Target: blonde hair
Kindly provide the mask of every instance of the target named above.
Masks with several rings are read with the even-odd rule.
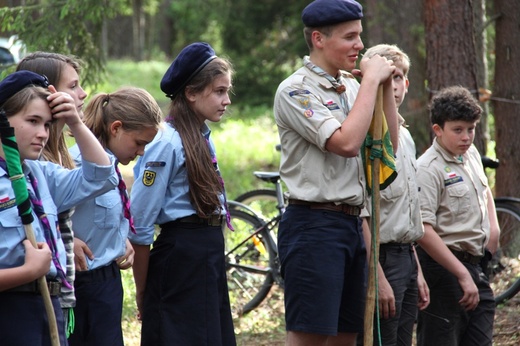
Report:
[[[109,137],[109,125],[115,121],[121,121],[123,130],[128,131],[140,131],[144,127],[151,127],[158,128],[161,122],[162,115],[161,110],[154,98],[144,89],[132,87],[128,87],[120,89],[113,93],[101,93],[94,95],[84,111],[84,123],[93,133],[98,139],[104,148],[107,146]]]
[[[408,74],[411,64],[410,60],[407,54],[402,51],[397,45],[383,44],[379,44],[370,48],[365,52],[364,57],[372,58],[376,54],[391,60],[397,65],[399,64],[402,69],[405,76],[405,78]]]

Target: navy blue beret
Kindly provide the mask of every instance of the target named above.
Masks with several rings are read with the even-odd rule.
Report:
[[[348,21],[361,19],[363,17],[362,6],[357,2],[353,0],[315,0],[305,7],[302,13],[302,21],[306,27],[320,27],[332,25]]]
[[[8,75],[5,79],[0,82],[0,106],[4,104],[7,100],[20,91],[26,87],[30,85],[35,85],[43,87],[48,87],[49,83],[46,77],[30,71],[22,70],[23,71],[18,71]]]
[[[163,92],[166,93],[166,96],[172,98],[182,90],[193,77],[198,73],[211,61],[217,57],[214,50],[208,43],[202,42],[196,42],[185,47],[174,60],[166,72],[161,81],[160,87]]]

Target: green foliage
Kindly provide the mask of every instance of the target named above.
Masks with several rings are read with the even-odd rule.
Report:
[[[146,61],[138,62],[127,60],[111,60],[106,65],[106,78],[97,86],[96,91],[89,87],[87,91],[91,96],[95,91],[106,92],[113,92],[124,86],[134,86],[142,88],[148,91],[157,101],[164,111],[169,101],[160,89],[160,82],[165,72],[169,67],[169,63],[162,61]]]
[[[197,41],[207,41],[219,52],[221,52],[219,25],[223,14],[228,10],[228,6],[220,0],[191,0],[189,1],[172,1],[170,7],[171,12],[169,15],[173,20],[175,37],[172,43],[172,52],[180,52],[185,45]]]
[[[233,2],[232,17],[222,22],[222,35],[224,52],[229,55],[237,70],[235,88],[238,103],[246,103],[253,106],[271,104],[278,84],[293,71],[299,63],[301,56],[309,52],[303,38],[300,14],[303,8],[307,5],[309,1],[295,0],[285,1],[282,7],[278,0],[256,1],[242,0]],[[241,20],[232,20],[239,17]]]
[[[228,118],[224,118],[219,128],[211,125],[214,130],[213,136],[217,150],[219,166],[225,181],[228,198],[232,199],[238,195],[254,188],[266,187],[266,184],[254,177],[253,171],[278,171],[280,156],[275,147],[279,142],[278,134],[271,111],[264,110],[261,115],[248,119],[234,112]]]
[[[219,165],[225,180],[228,197],[232,199],[242,193],[254,188],[265,187],[265,183],[259,180],[251,173],[256,170],[271,171],[278,171],[280,155],[274,148],[280,142],[275,124],[271,106],[260,106],[252,107],[248,105],[234,103],[236,98],[232,96],[233,103],[230,107],[230,112],[226,114],[220,123],[209,123],[217,150]],[[159,83],[169,64],[161,61],[135,62],[127,60],[113,60],[106,64],[108,78],[99,86],[98,91],[112,92],[123,86],[135,86],[143,88],[150,92],[159,103],[165,115],[169,100],[164,97],[164,93],[160,90]],[[89,94],[94,93],[89,89]]]
[[[97,90],[100,83],[111,76],[105,74],[105,53],[102,49],[103,29],[111,19],[119,20],[124,16],[131,16],[136,9],[132,5],[138,4],[147,17],[147,38],[153,41],[146,44],[149,48],[143,56],[159,56],[163,54],[169,55],[168,62],[177,55],[184,46],[195,41],[208,41],[220,55],[230,59],[236,70],[235,102],[246,103],[251,106],[272,104],[273,95],[279,83],[296,68],[302,55],[308,52],[302,36],[301,10],[308,4],[308,0],[288,0],[281,3],[277,0],[256,1],[244,0],[229,1],[213,0],[182,0],[167,2],[156,0],[144,0],[138,3],[121,0],[102,1],[96,0],[26,0],[21,7],[5,7],[0,9],[0,31],[16,34],[28,45],[29,51],[42,50],[76,55],[84,60],[83,85]],[[157,55],[160,37],[166,30],[171,41],[162,43],[160,47],[166,51]],[[111,32],[105,33],[105,39],[111,40]]]
[[[0,30],[15,33],[27,46],[29,51],[43,50],[75,55],[84,60],[84,72],[83,81],[85,85],[96,85],[104,73],[104,64],[103,55],[100,49],[102,26],[104,21],[115,16],[123,8],[124,0],[101,2],[97,0],[75,0],[47,1],[27,0],[24,6],[0,8]]]

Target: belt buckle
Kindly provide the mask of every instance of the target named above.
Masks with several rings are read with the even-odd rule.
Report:
[[[360,214],[360,208],[355,206],[352,206],[347,204],[343,204],[341,210],[342,208],[343,213],[353,216],[359,216]]]
[[[56,296],[60,294],[61,287],[61,283],[60,282],[52,281],[48,281],[47,284],[49,290],[49,294],[52,296]]]

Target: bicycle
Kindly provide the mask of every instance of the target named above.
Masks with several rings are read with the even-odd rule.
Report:
[[[274,189],[257,189],[246,192],[236,197],[234,201],[247,205],[258,213],[260,217],[267,219],[271,219],[277,215],[283,214],[287,205],[288,199],[284,192],[279,172],[270,172],[256,171],[252,173],[259,179],[265,182],[270,183],[275,185]]]
[[[258,177],[267,181],[273,182],[276,186],[277,204],[282,206],[274,216],[268,218],[264,215],[261,215],[250,206],[233,200],[228,201],[231,221],[234,231],[225,230],[225,251],[227,278],[230,301],[233,315],[237,317],[248,313],[257,307],[267,296],[275,283],[283,288],[283,280],[281,276],[277,244],[277,229],[285,208],[282,186],[278,172],[254,172]]]
[[[265,188],[248,191],[236,197],[234,200],[238,202],[249,206],[261,215],[260,216],[266,219],[270,219],[279,214],[283,213],[287,204],[288,200],[287,196],[285,196],[279,172],[268,172],[256,171],[252,173],[259,179],[267,183],[274,184],[274,188],[266,189]],[[281,151],[281,145],[277,144],[274,148],[278,151]]]
[[[497,216],[501,232],[500,237],[499,247],[489,264],[489,280],[495,296],[495,301],[497,305],[502,303],[514,297],[520,290],[520,198],[512,197],[494,197]],[[497,169],[500,162],[482,156],[482,162],[485,168]]]

